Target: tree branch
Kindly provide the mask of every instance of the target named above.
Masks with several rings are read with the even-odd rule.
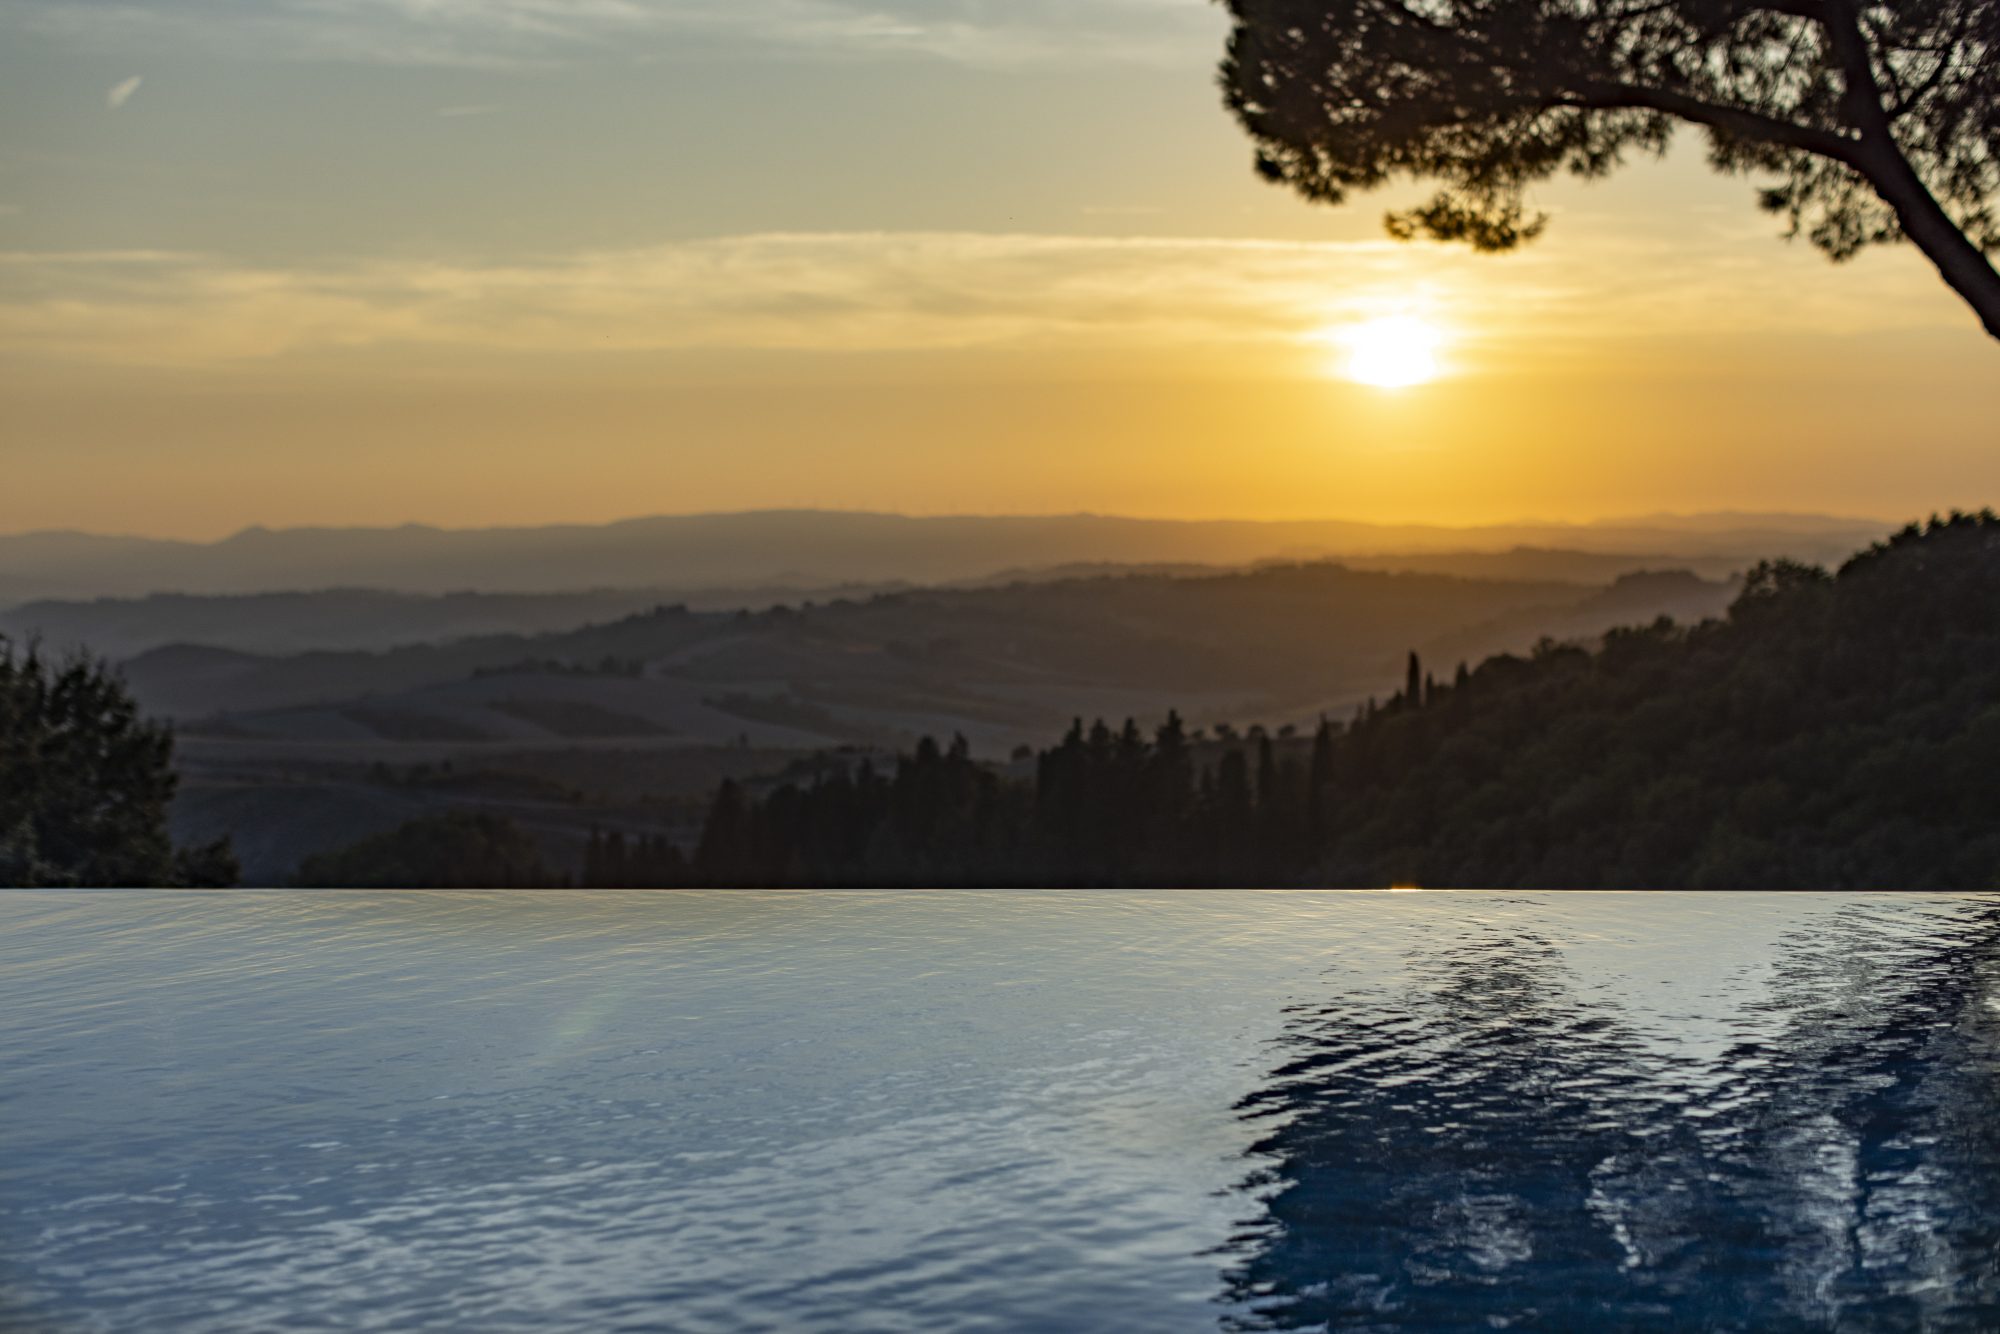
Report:
[[[1887,114],[1891,124],[1916,107],[1939,86],[1947,74],[1953,69],[1956,53],[1962,46],[1970,32],[1973,10],[1968,6],[1959,12],[1951,37],[1936,48],[1937,57],[1930,73],[1916,89],[1900,97],[1896,105],[1888,109]]]
[[[1989,334],[2000,339],[2000,273],[1940,205],[1896,139],[1872,65],[1872,56],[1850,0],[1827,0],[1829,33],[1848,84],[1847,103],[1861,133],[1853,165],[1892,208],[1905,235],[1930,259],[1942,277],[1973,309]]]
[[[1743,108],[1707,102],[1699,98],[1662,89],[1609,83],[1593,85],[1553,100],[1551,104],[1586,109],[1632,109],[1657,111],[1741,137],[1779,144],[1857,166],[1862,144],[1858,139],[1829,130],[1795,124]]]
[[[1848,107],[1864,139],[1882,138],[1890,147],[1894,146],[1881,87],[1875,75],[1870,48],[1860,26],[1858,15],[1848,0],[1826,0],[1826,23],[1835,56],[1845,77]]]

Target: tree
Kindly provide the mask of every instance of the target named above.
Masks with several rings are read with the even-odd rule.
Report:
[[[748,797],[741,786],[732,779],[725,779],[716,792],[701,833],[695,859],[704,874],[718,878],[738,877],[748,873],[753,850]]]
[[[1509,250],[1541,233],[1547,217],[1526,212],[1524,188],[1559,172],[1602,177],[1633,151],[1662,154],[1678,121],[1701,126],[1716,170],[1764,177],[1759,202],[1836,261],[1879,243],[1913,241],[1995,338],[2000,338],[2000,276],[1986,254],[2000,245],[2000,219],[1991,208],[2000,173],[2000,0],[1904,0],[1866,5],[1857,0],[1224,0],[1236,22],[1222,74],[1227,103],[1257,143],[1260,174],[1330,204],[1403,175],[1443,186],[1428,204],[1387,218],[1392,235],[1467,242],[1481,251]]]
[[[1033,782],[979,764],[964,744],[922,743],[883,781],[865,765],[756,796],[726,784],[690,880],[708,885],[941,886],[1391,885],[1569,888],[1897,888],[1948,891],[2000,890],[2000,533],[2000,516],[1980,512],[1909,528],[1831,572],[1785,561],[1753,570],[1726,618],[1683,627],[1667,619],[1607,632],[1597,649],[1545,639],[1530,656],[1499,655],[1439,686],[1423,676],[1427,708],[1366,708],[1345,731],[1324,720],[1310,742],[1248,728],[1255,757],[1238,742],[1193,742],[1172,714],[1149,744],[1135,726],[1073,725],[1059,744],[1037,755]]]
[[[545,888],[564,884],[564,878],[545,864],[533,839],[505,818],[472,811],[453,811],[410,821],[390,831],[363,839],[345,848],[305,859],[293,879],[296,886],[321,888]]]
[[[123,684],[103,663],[80,655],[52,664],[33,645],[22,651],[0,638],[0,885],[19,887],[124,886],[207,887],[234,884],[238,868],[226,840],[202,847],[175,849],[167,829],[167,809],[178,782],[172,765],[173,737],[166,727],[143,719]]]

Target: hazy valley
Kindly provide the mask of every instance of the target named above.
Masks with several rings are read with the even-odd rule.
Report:
[[[236,594],[338,588],[426,594],[478,591],[517,594],[612,590],[826,589],[844,584],[937,583],[990,579],[1082,563],[1235,566],[1261,561],[1370,558],[1446,560],[1529,548],[1618,560],[1667,561],[1717,574],[1769,555],[1832,561],[1872,538],[1884,527],[1878,520],[1809,515],[1723,513],[1567,524],[1534,523],[1477,527],[1318,521],[1175,521],[1097,515],[920,517],[845,511],[769,511],[639,518],[612,524],[452,530],[420,525],[378,529],[247,529],[216,542],[194,542],[56,532],[0,535],[0,607],[38,600],[144,596],[151,593]]]
[[[1768,554],[1814,559],[1850,546],[1852,520],[1730,515],[1551,528],[1391,529],[1355,524],[1176,524],[1097,518],[908,520],[893,516],[808,513],[657,519],[590,529],[261,532],[206,546],[41,536],[0,539],[5,586],[86,595],[25,601],[0,611],[0,634],[113,658],[142,708],[175,721],[184,776],[174,826],[189,841],[231,836],[252,880],[283,879],[303,858],[426,814],[469,808],[507,816],[568,865],[593,827],[691,832],[719,779],[767,780],[835,751],[892,756],[925,735],[966,737],[976,755],[995,762],[1046,741],[1077,717],[1154,720],[1177,708],[1193,727],[1305,727],[1394,693],[1411,650],[1442,672],[1549,638],[1585,641],[1616,625],[1717,616],[1735,595],[1734,575]]]

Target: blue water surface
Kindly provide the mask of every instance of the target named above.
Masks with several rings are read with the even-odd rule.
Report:
[[[1990,897],[1244,893],[11,892],[0,907],[0,1329],[65,1330],[1777,1330],[2000,1329],[2000,902]]]

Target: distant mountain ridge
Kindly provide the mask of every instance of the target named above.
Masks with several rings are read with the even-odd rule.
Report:
[[[575,740],[568,729],[521,717],[521,703],[598,710],[589,740],[612,740],[603,714],[645,724],[625,734],[725,740],[745,733],[761,744],[807,748],[939,728],[963,730],[984,748],[1009,745],[1090,706],[1142,712],[1170,701],[1205,712],[1297,715],[1367,692],[1391,674],[1409,646],[1474,655],[1549,635],[1587,635],[1636,616],[1701,616],[1721,610],[1733,588],[1686,573],[1628,575],[1611,586],[1353,570],[1337,563],[1306,563],[1191,576],[1106,575],[984,588],[935,588],[754,612],[702,612],[671,605],[557,634],[484,636],[383,650],[269,655],[181,643],[153,649],[123,663],[126,680],[147,710],[188,721],[192,733],[241,740],[329,743]]]
[[[693,865],[655,855],[645,883],[725,887],[1204,886],[1425,887],[1548,890],[1904,890],[1959,894],[2000,889],[2000,827],[1993,775],[2000,766],[2000,518],[1987,511],[1907,528],[1829,571],[1782,561],[1753,570],[1723,618],[1617,627],[1590,645],[1551,642],[1433,677],[1413,654],[1402,690],[1343,724],[1324,719],[1311,739],[1253,732],[1205,743],[1173,718],[1153,732],[1078,721],[1062,739],[1003,771],[979,766],[963,747],[923,741],[891,767],[832,766],[750,794],[735,781],[720,785],[691,851]],[[1628,580],[1619,593],[1632,599],[1691,587],[1684,575]],[[595,839],[584,883],[627,883]]]
[[[620,589],[550,593],[472,593],[426,594],[347,589],[241,594],[156,593],[141,597],[34,601],[0,611],[0,634],[21,642],[38,641],[56,653],[79,648],[117,661],[173,646],[200,646],[261,655],[382,650],[492,636],[559,633],[619,619],[662,605],[682,605],[694,611],[751,611],[908,591],[920,586],[899,582],[810,587],[744,586],[719,589]],[[1376,573],[1441,575],[1493,581],[1606,586],[1644,572],[1668,568],[1724,580],[1742,568],[1736,557],[1682,558],[1519,548],[1495,553],[1451,553],[1342,558],[1335,563],[1349,569]],[[1191,564],[1121,565],[1097,562],[1005,571],[988,577],[921,586],[968,591],[1089,579],[1207,578],[1237,572],[1233,567]],[[1259,561],[1252,570],[1291,563]]]
[[[233,594],[342,588],[425,594],[471,591],[521,593],[774,585],[808,588],[853,583],[938,583],[986,578],[1002,571],[1091,564],[1243,565],[1260,561],[1498,552],[1516,548],[1557,548],[1598,555],[1655,555],[1681,563],[1786,556],[1807,560],[1832,559],[1864,543],[1887,526],[1878,520],[1812,515],[1713,514],[1571,524],[1530,523],[1468,527],[1375,524],[1345,520],[1165,520],[1086,514],[1042,516],[915,516],[855,511],[774,510],[636,518],[609,524],[447,529],[432,527],[248,529],[211,543],[59,532],[0,535],[0,607],[39,599],[143,596],[150,593]]]
[[[1626,575],[1614,584],[1363,571],[1325,562],[1177,573],[1116,571],[995,586],[933,588],[756,610],[702,611],[670,605],[558,634],[480,636],[373,652],[252,653],[218,646],[166,645],[123,661],[120,672],[147,713],[175,718],[187,779],[176,807],[176,837],[197,843],[231,833],[252,880],[282,879],[305,857],[467,799],[533,828],[569,857],[592,824],[660,819],[725,777],[751,778],[835,748],[898,749],[922,734],[964,734],[980,756],[997,759],[1054,733],[1079,713],[1156,718],[1177,707],[1192,721],[1303,723],[1393,689],[1412,646],[1441,664],[1665,614],[1694,621],[1723,609],[1736,585],[1680,573]],[[171,617],[173,602],[131,604]]]
[[[76,647],[116,661],[170,646],[198,646],[259,654],[285,654],[318,651],[380,651],[414,644],[437,644],[478,637],[556,633],[623,618],[669,602],[701,611],[767,608],[803,598],[804,589],[748,587],[731,590],[602,590],[556,593],[456,593],[436,595],[348,589],[242,594],[154,593],[142,597],[36,601],[0,611],[0,636],[39,641],[59,653]],[[906,587],[898,583],[810,589],[813,597],[868,596]]]

